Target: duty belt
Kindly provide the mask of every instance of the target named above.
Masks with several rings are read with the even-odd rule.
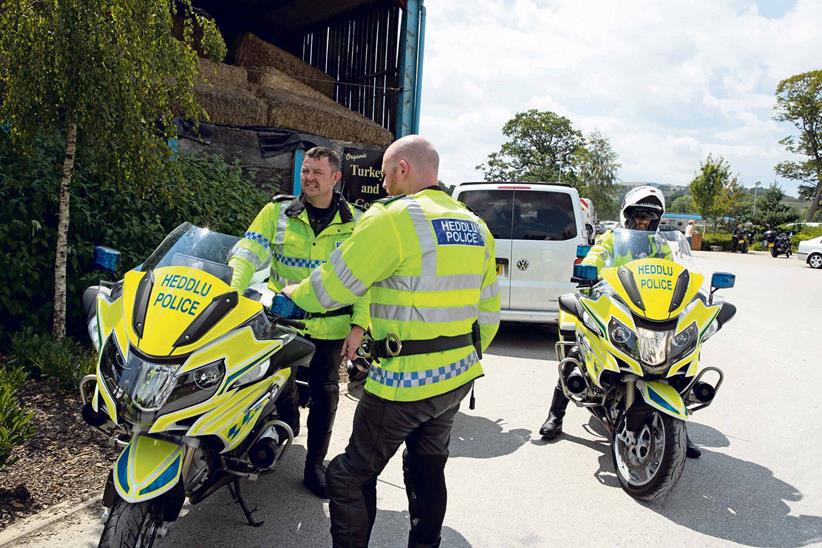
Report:
[[[480,359],[482,356],[478,323],[475,322],[472,327],[472,332],[454,336],[442,336],[431,339],[402,341],[396,334],[390,334],[384,339],[376,340],[368,336],[364,337],[360,347],[359,354],[366,358],[389,358],[432,353],[460,348],[473,345]]]
[[[335,310],[323,313],[308,313],[305,319],[322,318],[349,315],[353,315],[353,310],[352,306],[348,306]]]

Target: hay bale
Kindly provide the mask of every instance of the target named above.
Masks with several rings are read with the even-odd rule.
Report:
[[[248,76],[245,68],[226,64],[213,62],[207,59],[199,58],[199,67],[198,84],[222,88],[247,88]]]
[[[214,123],[241,126],[249,126],[266,125],[268,107],[264,102],[247,91],[238,89],[219,89],[204,85],[196,85],[195,90],[196,98],[209,115],[210,121]]]
[[[285,51],[265,41],[250,32],[240,36],[235,49],[235,63],[241,66],[248,67],[268,66],[275,68],[300,81],[328,97],[333,97],[336,83],[335,79],[327,74]]]
[[[305,84],[289,76],[285,73],[272,67],[261,66],[261,67],[247,67],[248,82],[253,86],[258,86],[278,90],[290,92],[299,95],[321,99],[329,100],[324,94]]]
[[[306,97],[282,90],[260,87],[257,91],[258,96],[268,105],[267,125],[275,127],[285,128],[323,136],[327,138],[381,146],[387,146],[392,142],[393,136],[389,131],[361,115],[350,110],[324,97],[320,98]]]

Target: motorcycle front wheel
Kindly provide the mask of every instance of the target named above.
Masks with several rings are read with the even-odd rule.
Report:
[[[633,497],[645,501],[653,500],[669,490],[677,483],[683,471],[686,455],[686,434],[684,422],[653,410],[636,433],[627,430],[625,416],[621,418],[617,425],[611,447],[615,471],[624,490]]]
[[[155,499],[134,504],[126,502],[119,498],[112,507],[102,533],[98,548],[148,548],[153,546],[157,533],[163,523],[163,517],[162,506],[159,500]]]

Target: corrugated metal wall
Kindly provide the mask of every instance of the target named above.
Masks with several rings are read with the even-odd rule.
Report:
[[[302,41],[302,59],[337,79],[335,98],[337,102],[365,116],[396,134],[397,102],[400,84],[398,63],[399,33],[401,11],[392,0],[383,3],[326,23],[304,34]]]

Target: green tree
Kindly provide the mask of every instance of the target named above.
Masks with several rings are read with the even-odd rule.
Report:
[[[791,122],[799,132],[798,136],[791,135],[779,141],[788,151],[806,157],[801,161],[787,161],[779,163],[775,168],[776,173],[788,179],[800,181],[799,190],[800,198],[812,201],[806,213],[806,221],[812,220],[822,198],[822,69],[796,75],[781,81],[776,90],[775,120]]]
[[[578,148],[573,158],[573,163],[576,170],[578,187],[581,195],[592,200],[600,218],[611,218],[618,216],[618,204],[616,200],[617,186],[616,188],[617,173],[621,165],[618,161],[618,156],[611,146],[608,138],[596,130],[587,137],[585,145]]]
[[[543,181],[550,182],[559,180],[573,185],[578,181],[573,159],[578,148],[584,144],[582,133],[574,128],[570,120],[549,111],[531,110],[517,114],[503,126],[502,133],[508,140],[502,145],[500,150],[489,155],[486,162],[475,167],[484,173],[485,181]]]
[[[717,208],[719,215],[728,217],[737,222],[741,220],[739,217],[744,213],[742,208],[747,196],[746,190],[738,181],[735,176],[727,180],[720,193],[717,200]]]
[[[715,160],[710,153],[705,161],[701,163],[699,171],[689,185],[689,192],[694,202],[697,211],[705,220],[714,219],[723,214],[721,197],[724,189],[729,185],[732,179],[730,165],[722,156]]]
[[[692,214],[697,213],[696,205],[693,199],[689,194],[685,194],[674,199],[668,207],[667,209],[672,213],[677,213]]]
[[[70,191],[76,158],[126,185],[136,174],[160,173],[168,167],[168,140],[176,134],[172,115],[179,112],[196,119],[205,115],[192,94],[198,69],[196,44],[212,58],[222,59],[226,48],[213,22],[193,13],[190,0],[3,0],[0,15],[0,119],[9,125],[13,140],[23,153],[31,149],[38,135],[58,130],[66,139],[59,184],[58,228],[55,241],[53,335],[58,339],[65,337],[66,291]],[[177,40],[172,33],[175,14],[183,19],[183,41]]]
[[[786,195],[783,190],[774,182],[763,194],[757,203],[757,215],[753,222],[772,230],[783,224],[793,222],[798,220],[798,214],[786,204],[782,202]]]

